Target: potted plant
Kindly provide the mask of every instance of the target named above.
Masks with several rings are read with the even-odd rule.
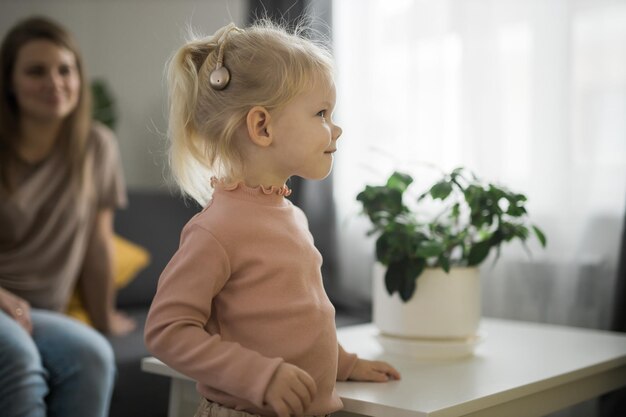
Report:
[[[90,85],[92,96],[92,115],[94,119],[104,124],[112,130],[115,130],[118,115],[117,104],[107,83],[101,79],[94,79]]]
[[[497,259],[502,244],[515,240],[525,243],[533,234],[543,246],[547,245],[545,235],[538,227],[529,223],[526,207],[526,196],[480,179],[462,167],[447,173],[426,191],[416,196],[412,206],[406,205],[413,178],[405,173],[394,172],[382,186],[367,185],[356,197],[374,227],[367,234],[376,234],[376,264],[374,275],[374,321],[385,335],[421,338],[466,338],[475,335],[480,315],[480,290],[477,267],[495,250]],[[437,213],[429,217],[425,214],[424,206],[435,207]],[[396,304],[381,307],[380,302],[387,300]],[[416,301],[418,306],[411,306]]]

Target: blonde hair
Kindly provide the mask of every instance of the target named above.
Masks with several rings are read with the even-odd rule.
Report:
[[[245,122],[248,111],[255,106],[263,106],[270,111],[281,108],[298,95],[312,88],[319,82],[331,82],[333,72],[332,59],[328,49],[302,35],[307,28],[298,25],[291,33],[282,26],[267,20],[263,20],[245,29],[236,28],[232,23],[216,31],[214,35],[202,38],[194,37],[178,50],[169,61],[167,69],[169,100],[169,118],[168,135],[170,143],[169,157],[171,170],[175,180],[182,192],[203,205],[210,199],[212,191],[209,179],[213,176],[233,177],[235,168],[244,162],[234,140],[235,133]],[[230,82],[223,91],[210,87],[209,76],[216,67],[220,48],[223,53],[223,65],[230,71]]]

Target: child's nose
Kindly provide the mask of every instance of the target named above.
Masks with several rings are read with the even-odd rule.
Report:
[[[333,139],[336,140],[342,135],[342,128],[336,125],[334,125],[333,132]]]

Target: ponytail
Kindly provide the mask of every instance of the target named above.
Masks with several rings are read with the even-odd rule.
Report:
[[[199,134],[194,115],[197,105],[199,85],[198,72],[210,51],[208,44],[201,42],[194,42],[186,45],[179,49],[169,61],[167,72],[169,103],[169,114],[168,135],[170,142],[169,162],[175,181],[183,191],[201,204],[207,203],[202,192],[203,184],[208,183],[210,167],[202,163],[205,159],[205,146]]]

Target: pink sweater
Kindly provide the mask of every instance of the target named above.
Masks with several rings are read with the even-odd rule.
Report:
[[[324,290],[320,271],[322,259],[314,245],[304,213],[284,197],[286,189],[249,188],[241,184],[226,187],[217,183],[212,200],[203,211],[190,220],[182,231],[180,247],[161,275],[145,328],[145,342],[151,352],[166,364],[197,381],[197,388],[202,396],[228,407],[264,415],[274,415],[263,402],[264,394],[277,367],[284,361],[296,365],[310,374],[317,384],[317,393],[306,415],[330,414],[343,406],[335,390],[335,381],[347,379],[357,360],[356,355],[346,353],[337,343],[334,319],[335,311]]]

